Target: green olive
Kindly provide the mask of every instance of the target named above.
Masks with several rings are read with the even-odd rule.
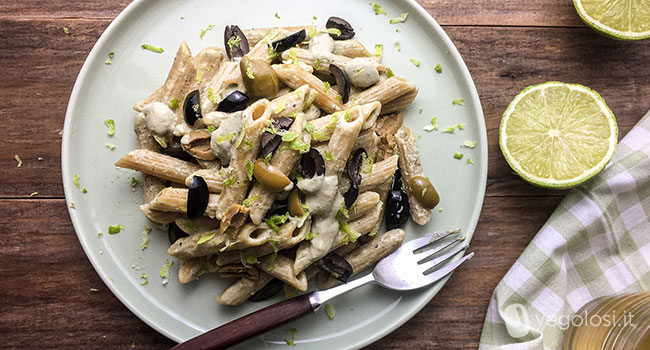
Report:
[[[422,204],[426,209],[432,209],[438,205],[440,201],[439,195],[434,187],[428,179],[423,176],[416,176],[407,181],[412,194],[414,195],[418,202]]]
[[[283,191],[287,186],[291,184],[291,180],[279,170],[271,165],[267,165],[264,160],[260,158],[254,164],[254,177],[262,186],[270,191],[277,193]]]
[[[302,216],[304,213],[300,200],[300,195],[298,189],[293,189],[288,198],[288,207],[289,213],[293,216]]]
[[[259,59],[250,59],[245,55],[240,61],[240,69],[244,84],[249,94],[250,95],[258,97],[268,97],[275,96],[279,90],[279,83],[277,75],[275,71],[267,61]]]

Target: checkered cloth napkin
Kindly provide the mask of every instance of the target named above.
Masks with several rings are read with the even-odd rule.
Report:
[[[602,296],[650,289],[650,110],[619,144],[613,159],[606,169],[591,180],[570,192],[498,285],[493,293],[482,332],[479,349],[520,349],[525,350],[562,349],[563,334],[572,315],[587,302]]]

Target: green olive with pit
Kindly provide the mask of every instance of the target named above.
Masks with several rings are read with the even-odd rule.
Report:
[[[407,181],[411,192],[419,203],[424,207],[428,209],[433,209],[439,204],[440,200],[439,194],[429,180],[423,176],[416,176]]]
[[[272,192],[277,193],[283,191],[286,187],[292,183],[291,180],[278,169],[271,165],[267,165],[262,158],[256,160],[254,164],[254,176],[257,181],[265,188]]]
[[[298,190],[299,189],[293,189],[289,195],[288,200],[288,210],[291,216],[300,216],[304,215],[304,211],[300,200],[300,194]]]
[[[240,69],[243,81],[249,95],[260,97],[268,97],[275,96],[279,90],[279,81],[276,72],[267,61],[259,59],[250,59],[245,55],[240,61]]]

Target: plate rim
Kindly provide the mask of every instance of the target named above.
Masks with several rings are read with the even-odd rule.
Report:
[[[66,179],[70,179],[70,170],[69,147],[71,130],[70,121],[75,113],[77,101],[79,97],[82,82],[90,72],[92,64],[108,36],[133,12],[139,7],[147,4],[148,0],[134,0],[125,7],[111,22],[102,33],[93,46],[85,60],[77,76],[67,105],[64,122],[61,150],[61,166],[62,182],[67,209],[75,232],[85,254],[96,272],[113,295],[128,309],[142,321],[169,339],[178,343],[185,341],[167,330],[153,318],[148,316],[124,296],[103,272],[97,257],[93,254],[85,236],[80,233],[80,224],[75,211],[71,206],[71,198],[72,184]],[[471,236],[469,242],[475,232],[484,202],[487,182],[488,160],[487,133],[484,114],[476,86],[467,66],[457,48],[447,34],[432,16],[415,0],[401,0],[413,8],[425,20],[427,25],[435,32],[449,49],[449,53],[457,64],[463,77],[467,81],[475,116],[478,121],[477,125],[479,133],[479,146],[483,150],[478,161],[480,166],[478,200],[471,216],[466,234]],[[389,326],[378,331],[370,336],[347,345],[343,350],[350,349],[357,349],[375,342],[396,330],[424,308],[437,294],[447,282],[453,273],[447,276],[430,288],[422,292],[422,296],[408,312],[390,322]]]

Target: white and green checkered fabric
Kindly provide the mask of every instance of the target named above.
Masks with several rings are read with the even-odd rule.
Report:
[[[620,142],[613,159],[605,170],[591,180],[570,192],[501,281],[493,293],[484,324],[479,349],[514,349],[537,350],[562,348],[563,332],[567,325],[568,316],[572,315],[587,302],[602,296],[650,289],[650,111]]]

